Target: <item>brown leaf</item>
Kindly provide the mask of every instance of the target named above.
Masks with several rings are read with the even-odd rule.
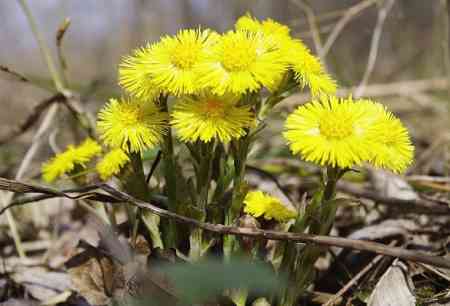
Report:
[[[369,306],[385,306],[389,305],[396,306],[412,306],[416,305],[416,300],[412,292],[411,284],[412,284],[407,272],[407,267],[401,262],[397,260],[392,265],[381,278],[372,293],[367,304]]]
[[[122,291],[125,289],[125,281],[122,266],[115,262],[110,258],[103,254],[97,251],[93,247],[73,257],[66,265],[75,290],[87,300],[91,305],[105,305],[109,303],[115,292],[120,293],[119,295],[123,295]]]
[[[41,301],[44,301],[66,290],[71,289],[70,279],[66,273],[50,271],[42,267],[19,267],[10,277],[17,283],[23,285],[28,292],[35,298]]]

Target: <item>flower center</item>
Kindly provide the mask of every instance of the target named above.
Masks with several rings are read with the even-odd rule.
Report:
[[[123,111],[120,117],[121,122],[122,120],[123,125],[128,127],[133,126],[134,126],[140,122],[142,117],[142,115],[140,111],[138,110],[125,110],[127,111]]]
[[[211,100],[207,100],[204,104],[204,108],[203,110],[205,114],[208,118],[217,118],[224,117],[225,111],[224,106],[222,102],[218,100],[210,99]]]
[[[326,116],[319,122],[319,129],[321,134],[328,138],[335,139],[343,139],[353,134],[353,124],[341,118],[331,118]]]
[[[247,70],[252,63],[256,60],[257,54],[256,50],[250,41],[246,41],[244,40],[240,41],[234,40],[224,41],[222,63],[225,69],[229,71],[240,71]]]
[[[191,42],[186,42],[177,44],[172,51],[171,56],[171,61],[173,65],[180,69],[188,69],[192,68],[194,64],[198,61],[199,54],[201,48],[198,43],[193,41]]]

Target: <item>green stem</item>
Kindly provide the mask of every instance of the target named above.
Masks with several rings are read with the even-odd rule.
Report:
[[[203,216],[201,221],[205,221],[206,211],[208,203],[209,197],[209,191],[211,183],[212,169],[212,164],[214,156],[216,145],[214,140],[212,143],[202,144],[204,143],[199,143],[199,145],[203,158],[200,162],[198,172],[196,176],[197,178],[197,191],[199,195],[199,209],[203,212]],[[191,231],[190,243],[189,258],[193,261],[198,261],[202,256],[204,252],[203,247],[203,230],[196,228]]]
[[[176,170],[177,172],[174,152],[173,139],[170,127],[167,133],[164,138],[164,141],[162,145],[162,149],[163,168],[167,193],[168,201],[168,209],[173,212],[177,212],[177,206],[178,202],[177,195],[177,189],[176,187],[177,183]],[[167,235],[165,235],[165,242],[167,247],[172,248],[177,248],[177,230],[176,223],[172,220],[168,220],[168,224]],[[163,111],[168,112],[167,96],[160,96],[160,103]]]
[[[319,246],[310,244],[306,245],[300,250],[297,249],[297,245],[293,243],[287,243],[285,254],[282,265],[284,272],[289,274],[289,283],[288,287],[283,289],[279,306],[293,306],[298,298],[307,288],[314,279],[314,264],[323,252],[323,248]],[[304,232],[308,227],[311,234],[326,235],[331,229],[334,220],[336,208],[336,204],[333,200],[335,196],[337,182],[341,174],[341,170],[336,168],[328,167],[325,186],[319,191],[307,209],[302,219],[299,219],[293,227],[293,231],[298,232]]]
[[[141,157],[139,153],[129,153],[130,163],[122,171],[120,176],[122,180],[123,186],[126,192],[141,200],[147,201],[151,195],[145,180],[145,176],[143,170]],[[159,229],[159,218],[157,215],[150,213],[142,213],[141,217],[148,229],[152,238],[153,247],[163,248],[163,244],[161,240]],[[136,239],[138,223],[139,222],[138,213],[127,205],[128,212],[131,226],[131,234],[133,242]]]
[[[246,166],[246,162],[249,148],[248,138],[247,136],[235,142],[234,163],[235,172],[234,173],[233,186],[232,195],[231,206],[225,215],[225,225],[233,225],[236,219],[239,215],[242,208],[245,192],[243,184],[244,179],[245,175]],[[236,246],[236,237],[231,235],[224,236],[223,248],[225,260],[229,260]]]

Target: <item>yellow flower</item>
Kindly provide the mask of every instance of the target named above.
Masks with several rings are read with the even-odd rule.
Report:
[[[261,32],[267,35],[274,35],[289,36],[290,28],[271,19],[270,18],[261,22],[256,19],[249,14],[247,14],[239,18],[236,23],[235,26],[237,30],[245,30],[253,32]]]
[[[198,74],[202,76],[199,80],[199,84],[204,88],[211,87],[215,94],[222,95],[227,92],[235,94],[240,94],[250,91],[256,91],[262,86],[270,87],[274,84],[286,70],[286,64],[281,52],[276,46],[273,40],[258,33],[240,30],[242,31],[229,31],[222,36],[218,43],[212,46],[205,62],[199,65]]]
[[[280,222],[284,222],[297,216],[297,212],[294,210],[281,203],[281,201],[277,198],[264,193],[261,191],[252,191],[248,192],[244,200],[244,212],[249,214],[255,217],[259,217],[263,216],[267,220],[273,219]]]
[[[412,164],[414,153],[414,147],[411,142],[407,129],[403,125],[400,120],[391,113],[387,113],[374,124],[371,130],[370,137],[374,138],[375,145],[372,151],[374,153],[371,162],[377,167],[385,168],[397,173],[403,172]]]
[[[313,56],[311,52],[301,40],[292,38],[289,33],[290,29],[286,26],[279,23],[271,19],[268,19],[261,22],[248,15],[239,18],[236,24],[237,29],[245,30],[257,33],[261,33],[272,40],[281,51],[290,68],[294,73],[296,80],[302,89],[306,86],[309,87],[313,96],[317,96],[321,94],[332,94],[336,92],[336,82],[326,73],[324,68],[317,57]],[[268,88],[272,91],[276,90],[278,83],[274,86]]]
[[[131,94],[136,97],[145,100],[152,101],[159,97],[161,91],[152,78],[151,72],[148,68],[149,65],[148,60],[150,51],[153,47],[150,43],[146,46],[135,50],[132,56],[125,57],[119,67],[119,85],[120,85]]]
[[[185,94],[190,94],[194,93],[199,89],[197,81],[198,75],[195,68],[198,64],[204,60],[207,49],[217,41],[219,35],[209,30],[197,30],[189,29],[180,31],[177,35],[173,37],[169,36],[163,37],[160,42],[150,45],[135,52],[133,56],[126,58],[119,68],[119,83],[136,96],[145,98],[147,94],[152,95],[152,93],[159,90],[165,93],[170,93],[179,96]]]
[[[287,140],[293,153],[301,155],[304,160],[313,162],[323,166],[330,166],[344,168],[352,167],[370,159],[372,153],[374,140],[367,136],[374,123],[384,114],[384,109],[373,102],[365,101],[361,103],[355,102],[351,98],[345,99],[322,96],[321,100],[316,100],[300,107],[287,117],[283,135]]]
[[[95,156],[97,156],[102,152],[102,148],[101,147],[97,142],[90,138],[87,138],[83,143],[76,148],[77,152],[78,159],[81,160],[85,160],[89,161],[91,159]]]
[[[113,148],[121,148],[125,151],[138,152],[142,152],[147,149],[154,147],[160,143],[168,128],[168,114],[165,112],[161,112],[159,108],[153,103],[144,103],[137,100],[123,99],[119,101],[115,99],[110,99],[110,102],[99,112],[97,125],[101,140],[106,144]]]
[[[130,160],[127,154],[121,148],[116,148],[111,151],[105,155],[103,159],[96,165],[96,169],[99,174],[101,179],[105,181],[112,177],[113,175],[117,175],[120,171]]]
[[[224,143],[228,143],[231,139],[240,138],[246,134],[245,128],[250,127],[254,121],[254,116],[248,106],[237,106],[238,98],[230,95],[222,96],[218,96],[208,93],[204,93],[196,98],[184,97],[177,101],[171,114],[172,118],[171,123],[177,131],[178,135],[182,141],[189,142],[194,142],[198,140],[206,142],[216,139]]]
[[[332,94],[336,92],[337,86],[335,81],[326,73],[324,68],[317,57],[313,56],[308,48],[299,40],[294,40],[291,44],[290,48],[286,49],[286,56],[288,56],[290,65],[295,75],[295,78],[302,88],[306,86],[309,87],[313,96],[317,96],[321,94]]]
[[[76,166],[85,167],[88,162],[95,156],[101,154],[101,148],[93,139],[87,138],[81,145],[77,147],[70,145],[67,147],[66,151],[58,154],[47,162],[43,164],[42,168],[43,178],[46,182],[52,182],[59,177],[63,175],[71,172],[75,170]]]

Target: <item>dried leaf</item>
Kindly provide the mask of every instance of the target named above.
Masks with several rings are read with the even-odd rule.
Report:
[[[376,170],[371,172],[371,178],[374,185],[375,190],[384,197],[391,198],[395,198],[403,200],[414,200],[418,198],[417,194],[409,184],[399,176],[387,171],[380,170]]]
[[[65,273],[61,272],[53,272],[41,267],[19,267],[10,277],[16,282],[20,284],[35,298],[41,301],[45,301],[58,294],[64,291],[72,289],[69,276]]]
[[[111,259],[91,248],[75,256],[66,264],[75,290],[88,301],[91,305],[105,305],[109,303],[111,298],[116,291],[118,295],[123,295],[123,291],[125,288],[125,281],[122,267]]]
[[[416,306],[416,299],[412,292],[412,282],[407,273],[407,267],[401,262],[396,260],[380,279],[374,290],[369,298],[367,305],[370,306]]]

